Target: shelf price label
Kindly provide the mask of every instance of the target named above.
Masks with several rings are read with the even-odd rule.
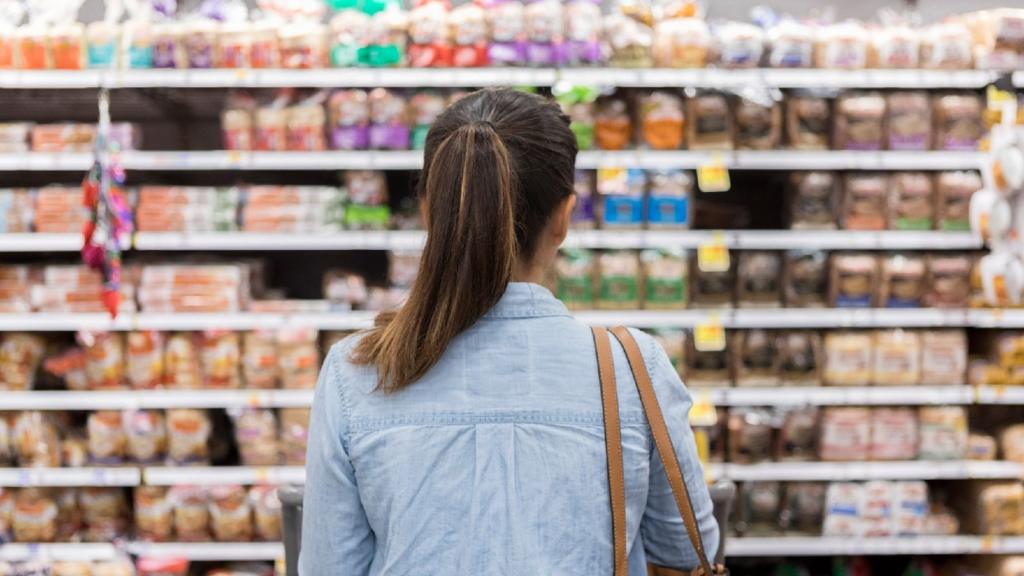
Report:
[[[711,427],[716,425],[718,420],[716,408],[708,391],[700,391],[695,395],[693,405],[689,414],[689,418],[691,426],[696,427]]]
[[[698,246],[698,266],[701,271],[706,272],[725,272],[729,270],[730,266],[730,254],[725,242],[725,236],[723,232],[718,231],[713,233],[710,240]]]
[[[714,154],[710,160],[702,164],[697,167],[697,180],[699,189],[704,192],[708,193],[728,191],[731,187],[731,182],[727,166],[721,154]]]
[[[726,337],[724,327],[718,314],[711,314],[704,321],[697,323],[694,329],[694,345],[697,350],[703,352],[715,352],[724,350],[726,346]]]

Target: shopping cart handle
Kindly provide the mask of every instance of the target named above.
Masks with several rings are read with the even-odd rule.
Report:
[[[304,490],[302,485],[281,486],[278,490],[278,497],[282,505],[282,534],[285,550],[285,556],[286,576],[298,576],[298,560],[301,542],[302,510],[302,505]]]

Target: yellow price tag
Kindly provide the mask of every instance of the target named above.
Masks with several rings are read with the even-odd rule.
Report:
[[[241,163],[242,157],[241,152],[236,150],[228,150],[226,156],[227,156],[227,160],[230,165],[237,165]]]
[[[717,424],[718,419],[716,407],[711,400],[710,394],[706,391],[702,391],[695,396],[694,403],[689,414],[689,418],[691,426],[696,427],[711,427]]]
[[[730,266],[730,254],[725,242],[724,234],[720,232],[715,232],[709,241],[698,246],[698,267],[701,271],[708,272],[725,272],[729,270]]]
[[[995,547],[995,538],[991,536],[983,536],[980,541],[979,548],[980,553],[991,553]]]
[[[705,320],[697,324],[694,329],[694,345],[697,350],[703,352],[715,352],[724,350],[726,346],[726,339],[725,330],[720,319],[717,314],[712,314]]]
[[[254,469],[254,474],[256,479],[256,483],[263,484],[268,483],[270,478],[270,473],[269,469],[263,467]]]
[[[264,405],[262,394],[255,392],[248,394],[247,401],[248,406],[253,408],[260,407]]]
[[[723,158],[719,155],[715,155],[707,162],[697,167],[697,179],[699,189],[704,192],[723,192],[728,191],[731,187],[731,182],[728,170]]]
[[[710,441],[706,430],[698,428],[693,431],[699,460],[704,467],[707,474],[710,455]]]

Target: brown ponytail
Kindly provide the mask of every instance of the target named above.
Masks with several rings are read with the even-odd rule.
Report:
[[[458,101],[442,114],[427,135],[424,168],[420,178],[420,191],[428,235],[417,276],[407,301],[397,312],[379,314],[374,327],[364,335],[353,352],[352,362],[377,366],[379,390],[396,392],[415,382],[438,362],[451,340],[478,321],[502,297],[518,261],[533,257],[537,238],[557,204],[572,192],[576,142],[559,107],[544,98],[506,89],[478,91]]]

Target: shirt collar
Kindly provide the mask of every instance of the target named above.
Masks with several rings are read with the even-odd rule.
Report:
[[[484,318],[522,318],[552,316],[570,316],[569,312],[562,302],[555,298],[549,290],[538,284],[522,282],[513,282],[508,284],[504,294],[491,310],[485,314]]]

